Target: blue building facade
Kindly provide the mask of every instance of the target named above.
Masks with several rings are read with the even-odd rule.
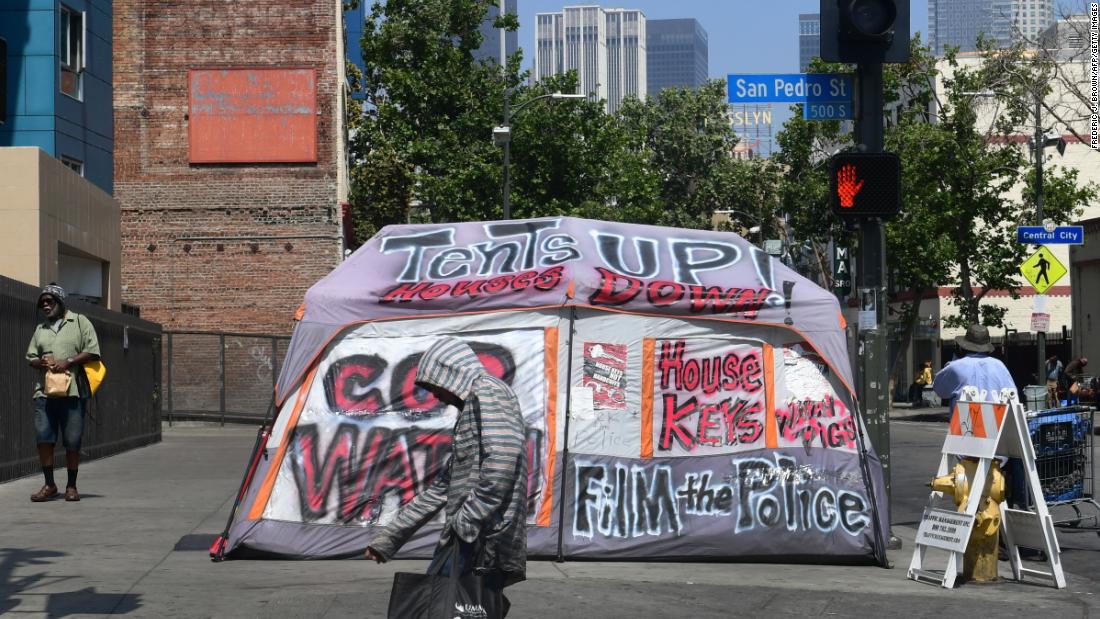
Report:
[[[35,146],[57,158],[109,194],[113,191],[112,0],[5,0],[0,6],[0,36],[7,41],[7,122],[0,125],[0,146]]]

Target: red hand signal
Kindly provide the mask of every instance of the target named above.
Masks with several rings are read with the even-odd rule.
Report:
[[[849,164],[844,166],[837,172],[837,190],[840,200],[840,206],[846,208],[850,208],[854,206],[854,199],[860,190],[864,182],[862,179],[857,182],[855,166]]]

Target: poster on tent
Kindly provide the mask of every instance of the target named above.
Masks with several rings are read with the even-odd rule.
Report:
[[[650,389],[648,422],[645,408],[639,431],[652,439],[652,447],[642,446],[636,458],[603,451],[573,454],[566,471],[566,556],[616,558],[797,555],[864,554],[873,544],[873,507],[855,446],[855,421],[830,381],[828,366],[807,347],[798,342],[774,347],[758,341],[728,338],[689,337],[646,340],[643,349],[643,389]]]
[[[654,340],[652,364],[653,384],[652,412],[644,410],[643,415],[652,414],[654,456],[695,456],[755,450],[764,447],[766,415],[766,381],[771,380],[771,373],[765,371],[765,354],[763,346],[726,339],[683,338]]]
[[[428,336],[404,337],[343,338],[320,362],[264,512],[264,519],[319,524],[366,525],[388,523],[398,508],[426,488],[448,459],[457,409],[441,404],[433,395],[413,384],[419,359],[436,338]],[[528,431],[527,454],[529,461],[529,512],[532,523],[551,484],[546,478],[547,441],[545,343],[543,329],[523,329],[510,331],[463,334],[460,338],[468,342],[488,371],[511,385],[520,401]]]

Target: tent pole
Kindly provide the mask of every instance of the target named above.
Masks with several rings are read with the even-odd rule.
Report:
[[[880,513],[868,459],[868,452],[866,448],[865,425],[858,409],[854,409],[852,413],[855,419],[857,432],[856,433],[859,463],[863,474],[865,489],[868,495],[868,499],[871,503],[872,517],[872,526],[875,544],[874,553],[880,567],[888,568],[892,567],[886,553],[886,542],[879,527]],[[835,400],[830,400],[830,413],[835,415],[835,410],[832,410],[835,404]],[[889,530],[889,522],[886,529]],[[852,401],[856,401],[853,396]]]
[[[561,468],[561,484],[559,502],[557,562],[564,562],[563,542],[564,530],[564,511],[566,499],[567,475],[567,465],[569,450],[569,434],[571,386],[572,382],[573,341],[576,310],[575,306],[570,306],[569,333],[567,348],[567,374],[564,421],[564,435]],[[549,480],[551,493],[553,480]]]
[[[218,563],[224,559],[225,548],[228,542],[229,531],[236,517],[237,511],[242,500],[249,487],[263,452],[261,447],[265,442],[270,430],[268,422],[275,407],[274,389],[263,423],[259,428],[254,446],[246,465],[245,472],[233,506],[230,512],[223,532],[217,539],[211,549],[211,560]]]

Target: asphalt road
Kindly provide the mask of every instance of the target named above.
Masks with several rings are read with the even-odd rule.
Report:
[[[384,617],[394,571],[424,571],[425,561],[397,561],[380,566],[364,561],[307,561],[239,560],[211,564],[205,550],[224,524],[255,432],[254,428],[178,427],[166,430],[162,443],[86,464],[81,471],[83,502],[33,504],[26,499],[42,483],[36,476],[0,485],[0,615],[15,617],[348,617]],[[888,555],[896,567],[718,563],[530,562],[528,581],[509,589],[514,616],[544,619],[686,617],[693,619],[738,617],[946,617],[993,614],[999,617],[1100,617],[1100,591],[1096,578],[1100,564],[1100,540],[1095,533],[1060,532],[1068,586],[1065,590],[1008,581],[985,586],[966,585],[950,591],[906,580],[915,526],[928,493],[924,485],[934,472],[947,424],[898,422],[893,424],[895,474],[893,527],[907,546]]]

